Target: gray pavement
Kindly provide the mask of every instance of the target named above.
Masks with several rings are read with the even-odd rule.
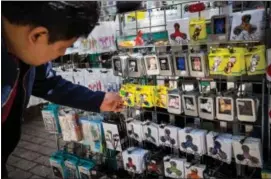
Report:
[[[35,118],[24,122],[22,126],[22,132],[21,139],[17,147],[10,157],[7,163],[7,168],[9,172],[9,177],[15,179],[19,178],[22,179],[26,179],[30,178],[33,179],[38,179],[53,178],[52,173],[49,162],[49,156],[58,149],[57,148],[54,135],[48,133],[44,128],[44,124],[41,117],[33,117]]]

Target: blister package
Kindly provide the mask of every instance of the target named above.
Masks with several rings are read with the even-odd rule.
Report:
[[[143,131],[142,122],[138,120],[136,120],[132,118],[128,118],[126,121],[126,125],[127,131],[129,137],[136,140],[136,141],[141,142],[143,141]]]
[[[119,76],[123,77],[127,76],[127,60],[128,56],[126,55],[121,54],[117,56],[113,56],[112,59],[112,63],[113,73],[115,76]]]
[[[201,52],[203,53],[190,53],[188,59],[189,66],[190,76],[195,77],[199,77],[199,78],[207,76],[208,74],[206,64],[207,64],[206,60],[207,61],[205,53]]]
[[[143,140],[147,141],[154,144],[154,145],[159,146],[159,125],[155,123],[148,121],[146,121],[142,123],[143,125]]]
[[[188,58],[188,55],[185,53],[175,53],[173,56],[174,73],[177,76],[189,76]]]
[[[160,70],[160,75],[163,76],[171,76],[173,73],[172,60],[172,56],[167,54],[163,55],[159,55],[158,58]]]
[[[259,100],[256,98],[238,98],[236,99],[237,117],[239,121],[251,122],[255,122],[257,120],[257,116],[259,105]]]
[[[89,160],[84,159],[80,159],[78,164],[78,168],[80,179],[92,179],[91,176],[91,172],[95,165],[95,162],[91,160],[87,159]]]
[[[184,107],[184,111],[185,115],[194,116],[198,116],[198,111],[197,100],[197,96],[200,95],[196,92],[186,92],[182,94],[182,103]]]
[[[246,165],[253,167],[262,168],[263,164],[262,155],[262,148],[261,139],[249,137],[247,138],[243,136],[234,136],[233,139],[233,146],[234,156],[237,164]]]
[[[217,96],[216,99],[216,116],[218,120],[232,121],[234,120],[235,110],[234,105],[234,101],[233,97]]]
[[[199,117],[204,118],[202,119],[214,120],[215,118],[215,100],[214,96],[210,95],[211,96],[203,95],[198,97],[198,109]]]
[[[190,19],[189,28],[190,36],[191,40],[196,41],[206,39],[207,35],[206,26],[206,22],[205,18],[193,18],[195,19]]]
[[[149,151],[144,149],[133,147],[131,147],[122,152],[124,167],[125,170],[130,172],[139,174],[143,173],[146,169],[146,159],[148,155]]]
[[[68,177],[66,178],[79,178],[79,172],[77,166],[79,162],[79,160],[76,156],[69,154],[65,154],[65,159],[64,164],[65,162],[65,169],[66,167]]]
[[[133,54],[129,57],[127,58],[128,62],[127,61],[128,65],[128,76],[131,77],[140,77],[145,75],[146,73],[145,69],[144,59],[142,55],[143,54],[136,53],[138,54]]]
[[[160,64],[156,55],[147,55],[143,57],[145,58],[144,59],[146,70],[147,75],[159,75],[160,71]]]
[[[187,128],[181,129],[178,132],[178,136],[179,140],[180,150],[187,153],[196,154],[201,156],[205,154],[206,154],[206,136],[207,132],[206,130],[198,129],[194,129],[189,127],[185,127]]]
[[[260,46],[255,46],[247,49],[246,53],[245,54],[245,59],[247,70],[247,74],[250,75],[265,74],[266,70],[266,65],[265,50],[265,46],[263,45],[258,45]]]
[[[58,151],[54,153],[50,156],[50,163],[53,173],[54,177],[59,178],[61,179],[66,178],[68,177],[66,167],[65,169],[64,158],[64,152],[62,151]]]
[[[63,139],[65,141],[77,141],[77,142],[82,140],[82,135],[79,123],[78,118],[75,112],[76,111],[70,110],[61,110],[59,113],[59,120],[61,128]]]
[[[185,165],[186,159],[178,158],[177,157],[165,156],[163,162],[164,160],[164,173],[166,177],[173,178],[185,178]]]
[[[59,123],[58,114],[59,106],[55,104],[49,104],[43,108],[41,112],[42,113],[42,117],[44,122],[45,128],[49,133],[61,133],[61,128]]]
[[[215,159],[217,159],[229,164],[231,163],[233,155],[232,150],[232,135],[230,134],[220,134],[216,132],[210,131],[207,135],[206,140],[207,138],[207,145],[208,155]]]
[[[160,125],[159,128],[159,143],[161,146],[165,146],[173,148],[178,148],[178,132],[179,128],[176,127],[171,125]]]
[[[175,90],[170,90],[168,93],[168,108],[167,108],[169,113],[178,114],[184,113],[183,112],[183,108],[182,104],[181,93],[178,89],[173,89]]]

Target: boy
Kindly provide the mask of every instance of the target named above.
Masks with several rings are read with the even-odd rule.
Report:
[[[2,3],[2,52],[1,56],[2,64],[1,68],[2,72],[1,86],[2,128],[2,177],[7,177],[7,173],[5,165],[8,158],[16,146],[20,138],[22,115],[31,95],[43,98],[51,102],[84,110],[97,112],[102,111],[120,111],[122,107],[122,101],[120,96],[114,93],[94,92],[82,86],[74,84],[61,78],[55,74],[51,67],[50,61],[64,55],[66,48],[70,47],[76,40],[79,37],[88,35],[96,25],[99,15],[99,7],[97,2],[35,2],[10,2],[6,1]]]

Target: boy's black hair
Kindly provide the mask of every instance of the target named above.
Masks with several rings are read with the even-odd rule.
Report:
[[[86,36],[91,32],[97,23],[99,18],[100,6],[97,1],[32,1],[19,1],[15,2],[11,1],[2,1],[2,16],[6,18],[11,24],[22,25],[29,25],[35,27],[42,26],[48,29],[49,33],[49,42],[53,43],[60,40],[68,40],[75,37]]]

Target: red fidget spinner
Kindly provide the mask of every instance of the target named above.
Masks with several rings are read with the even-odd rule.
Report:
[[[188,11],[192,13],[197,12],[199,12],[205,10],[205,8],[206,8],[204,3],[195,3],[197,4],[186,5],[184,8],[185,11],[187,12]]]

